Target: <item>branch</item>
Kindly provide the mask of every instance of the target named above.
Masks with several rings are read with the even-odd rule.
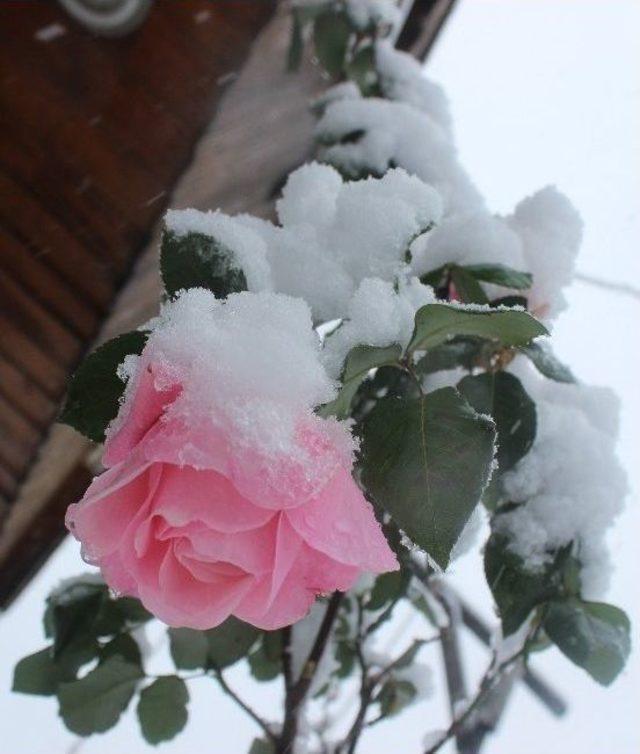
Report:
[[[495,682],[527,653],[527,641],[524,646],[511,657],[496,666],[493,659],[484,674],[475,697],[462,714],[451,722],[450,726],[443,734],[440,739],[424,752],[424,754],[436,754],[453,736],[457,737],[464,732],[465,725],[474,712],[485,702],[489,694],[494,688]]]
[[[363,610],[360,600],[357,601],[358,616],[357,633],[356,637],[355,650],[357,660],[361,670],[360,703],[356,717],[343,743],[338,749],[338,751],[343,751],[343,747],[346,747],[346,754],[354,754],[358,741],[363,729],[366,715],[377,681],[370,680],[368,676],[368,670],[362,649],[362,638]]]
[[[215,668],[214,672],[222,690],[236,702],[256,723],[264,732],[271,741],[276,742],[276,737],[267,722],[258,715],[227,683],[220,669]]]
[[[304,664],[299,678],[294,683],[291,677],[290,666],[285,665],[285,717],[281,734],[276,743],[276,754],[291,754],[297,734],[299,710],[306,697],[327,644],[343,595],[339,592],[334,592],[330,600],[322,622],[311,650]],[[290,662],[290,631],[285,636],[285,646],[283,658],[289,655],[287,662]]]
[[[556,716],[560,717],[567,712],[567,703],[538,673],[526,667],[523,672],[522,680],[529,690],[538,698],[540,702]],[[447,585],[449,592],[455,594],[460,606],[462,620],[465,626],[487,647],[491,646],[492,632],[485,622],[457,592]],[[427,586],[432,573],[426,568],[417,563],[411,558],[407,558],[406,564],[418,581]]]
[[[610,281],[586,274],[582,273],[576,273],[575,278],[579,281],[606,290],[627,295],[636,299],[640,299],[640,290],[637,288],[627,283]]]

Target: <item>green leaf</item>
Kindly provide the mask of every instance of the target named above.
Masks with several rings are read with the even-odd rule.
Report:
[[[486,342],[477,338],[469,338],[457,337],[438,346],[428,351],[415,363],[415,371],[419,374],[430,374],[438,371],[449,370],[459,367],[470,370],[479,365],[480,359]]]
[[[67,728],[80,736],[84,736],[105,731],[114,726],[131,699],[142,674],[140,667],[124,660],[118,656],[113,656],[98,666],[81,679],[73,682],[60,684],[57,692],[60,705],[60,714]]]
[[[425,640],[419,639],[415,639],[403,654],[393,662],[393,669],[396,670],[408,667],[413,663],[418,653],[425,643]]]
[[[192,670],[206,667],[208,663],[208,651],[209,647],[206,632],[187,628],[170,628],[168,631],[170,642],[170,652],[175,665],[179,669]]]
[[[251,673],[256,680],[261,681],[269,681],[274,679],[280,674],[282,667],[280,656],[273,657],[270,654],[263,638],[256,648],[249,654],[248,661]]]
[[[205,632],[208,645],[208,660],[215,667],[221,669],[231,665],[245,657],[260,635],[260,630],[233,617],[231,617],[218,627]]]
[[[559,382],[568,383],[576,383],[575,378],[570,369],[560,362],[555,356],[548,345],[537,342],[533,342],[519,348],[520,352],[527,356],[532,362],[539,372],[548,378]]]
[[[500,297],[491,300],[490,306],[494,308],[505,307],[513,308],[514,307],[520,307],[527,311],[528,307],[528,301],[526,297],[518,295],[510,295],[506,296]]]
[[[102,442],[108,425],[117,415],[125,385],[117,374],[117,368],[129,354],[141,354],[149,333],[142,331],[135,331],[123,334],[103,344],[87,357],[74,374],[70,381],[64,406],[59,418],[60,422],[68,424],[89,438],[97,442]]]
[[[490,476],[494,449],[495,429],[491,420],[480,416],[451,388],[444,388],[417,399],[382,398],[363,422],[362,453],[362,478],[366,489],[375,502],[389,512],[396,524],[443,568],[447,566],[451,550],[481,496]]]
[[[420,276],[420,280],[423,284],[428,285],[436,289],[441,288],[447,284],[450,270],[450,264],[446,264],[429,271]]]
[[[181,290],[199,287],[212,291],[217,298],[224,298],[231,293],[248,290],[245,274],[237,262],[233,251],[213,237],[199,233],[189,233],[185,235],[178,235],[169,230],[165,230],[162,237],[160,261],[161,274],[167,294],[172,297]]]
[[[506,266],[499,264],[477,264],[475,265],[465,265],[464,269],[477,280],[509,288],[520,290],[526,290],[531,287],[533,279],[530,273],[518,271]]]
[[[100,651],[101,662],[104,662],[111,657],[118,656],[127,661],[138,666],[142,666],[142,658],[139,645],[131,635],[127,633],[123,633],[118,635],[102,647]]]
[[[47,605],[44,616],[45,632],[47,636],[54,639],[53,651],[54,659],[58,658],[73,645],[83,646],[88,639],[92,639],[96,636],[95,621],[101,610],[103,602],[108,596],[108,590],[105,584],[78,580],[72,583],[63,592],[54,592],[47,599]]]
[[[476,311],[443,304],[427,304],[416,312],[414,333],[407,350],[411,352],[418,350],[428,350],[437,346],[455,336],[476,336],[497,341],[506,346],[524,345],[534,338],[547,333],[543,325],[526,312],[515,310]]]
[[[143,736],[148,743],[155,744],[173,739],[185,727],[188,717],[187,704],[189,700],[189,695],[185,682],[180,678],[174,675],[160,677],[141,691],[137,712]]]
[[[294,72],[298,70],[301,63],[304,45],[302,30],[302,22],[299,14],[294,10],[292,14],[292,29],[290,43],[287,58],[287,71]]]
[[[250,754],[275,754],[275,749],[273,743],[264,739],[257,738],[253,740],[249,753]]]
[[[370,595],[364,606],[365,610],[374,611],[379,610],[389,603],[395,601],[401,597],[406,590],[408,584],[408,580],[404,571],[400,570],[382,574],[377,577]]]
[[[499,472],[503,473],[512,468],[530,449],[535,438],[537,421],[535,405],[517,378],[508,372],[496,372],[464,377],[458,384],[457,388],[461,394],[478,413],[491,415],[494,420],[498,434],[498,442],[497,457]]]
[[[464,303],[484,304],[488,304],[489,300],[476,278],[464,267],[455,265],[451,267],[450,275],[458,296]]]
[[[548,605],[544,622],[544,628],[548,636],[570,660],[585,670],[600,684],[610,685],[623,669],[631,650],[630,623],[626,614],[618,608],[604,603],[586,602],[573,598],[560,601],[553,601]]]
[[[127,625],[140,625],[145,623],[152,619],[153,615],[146,609],[138,599],[131,597],[122,597],[112,601],[115,610],[123,617],[124,621]]]
[[[346,66],[346,72],[347,78],[355,82],[358,86],[363,96],[366,97],[372,96],[376,91],[378,86],[378,76],[376,68],[376,62],[375,49],[373,45],[367,45],[359,49]]]
[[[391,717],[397,714],[412,702],[416,695],[416,690],[413,684],[409,681],[390,678],[383,685],[375,699],[380,705],[380,715],[383,717]]]
[[[335,649],[335,658],[338,664],[335,674],[338,678],[345,678],[349,676],[355,667],[356,655],[355,648],[352,641],[348,640],[341,640],[336,642]]]
[[[571,547],[564,548],[557,553],[553,561],[544,567],[535,570],[527,569],[521,557],[509,549],[509,539],[502,534],[493,532],[485,546],[484,561],[486,579],[495,600],[501,620],[503,633],[506,637],[516,631],[524,622],[535,608],[572,591],[575,587],[574,581],[575,571],[575,559],[571,553]]]
[[[367,345],[359,345],[352,348],[345,360],[341,378],[342,386],[335,400],[319,408],[318,413],[322,418],[334,415],[338,418],[345,418],[349,416],[352,401],[360,385],[372,369],[386,365],[390,365],[398,363],[402,350],[401,346],[397,344],[385,347],[375,347]]]
[[[12,690],[21,693],[47,696],[55,694],[59,683],[63,680],[68,680],[68,677],[54,661],[52,647],[48,647],[23,658],[18,662],[14,670]]]
[[[342,73],[350,38],[352,33],[352,29],[346,14],[329,10],[318,16],[314,25],[314,41],[315,53],[321,65],[332,77],[336,78]]]

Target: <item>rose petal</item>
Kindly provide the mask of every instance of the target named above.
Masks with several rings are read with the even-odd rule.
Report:
[[[161,367],[141,361],[139,371],[133,384],[127,387],[126,399],[116,419],[108,429],[102,462],[105,467],[110,467],[125,460],[129,453],[135,448],[163,414],[165,407],[173,402],[181,392],[181,386],[163,380],[165,386],[159,390],[157,386],[164,372]]]
[[[309,546],[329,556],[337,562],[357,567],[362,570],[377,573],[399,569],[396,558],[389,546],[374,515],[372,507],[366,500],[347,470],[340,468],[318,495],[303,506],[285,511],[292,525]]]
[[[213,470],[198,470],[188,466],[183,468],[164,464],[162,480],[154,500],[153,513],[163,517],[171,527],[182,527],[194,521],[201,521],[216,532],[233,533],[258,528],[266,524],[274,515],[273,511],[256,506],[242,497],[228,479]]]
[[[185,529],[171,529],[175,536],[181,535],[182,539],[176,552],[192,560],[199,560],[205,562],[225,562],[241,568],[245,571],[256,575],[271,572],[275,557],[275,547],[278,522],[277,516],[261,527],[231,534],[216,532],[202,525],[190,525]]]
[[[140,598],[147,609],[168,625],[176,627],[186,627],[202,630],[217,626],[227,618],[252,585],[254,580],[252,576],[219,576],[213,581],[201,581],[194,578],[192,573],[179,563],[171,549],[168,547],[160,567],[158,589],[144,583],[140,584]]]
[[[69,506],[66,515],[66,526],[83,545],[83,552],[91,563],[117,549],[128,526],[137,514],[149,506],[159,482],[162,468],[158,466],[150,468],[145,464],[140,464],[138,459],[134,454],[129,461],[109,469],[94,480],[80,502]]]

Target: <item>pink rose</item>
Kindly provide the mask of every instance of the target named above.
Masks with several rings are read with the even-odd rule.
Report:
[[[99,566],[108,584],[119,593],[139,597],[146,608],[169,625],[206,629],[216,626],[232,614],[263,629],[275,629],[302,619],[318,594],[349,589],[362,571],[381,573],[399,567],[368,504],[352,478],[351,441],[347,427],[302,411],[294,430],[294,450],[267,453],[258,443],[239,442],[224,423],[215,424],[206,411],[186,421],[184,411],[178,411],[185,376],[154,360],[145,351],[116,421],[109,430],[103,461],[108,470],[94,480],[80,503],[70,506],[65,520],[69,529],[82,544],[84,559]]]

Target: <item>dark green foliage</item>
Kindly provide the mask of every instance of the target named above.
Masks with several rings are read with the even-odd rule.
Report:
[[[491,420],[479,416],[452,388],[445,388],[414,400],[382,398],[363,422],[361,458],[362,478],[366,489],[373,500],[390,514],[396,524],[444,569],[448,563],[450,553],[489,479],[494,449],[495,429]]]
[[[352,33],[352,28],[346,13],[329,9],[318,16],[315,21],[313,29],[314,51],[321,65],[332,77],[338,77],[342,73],[346,60],[349,43]]]
[[[559,382],[568,383],[575,383],[576,381],[570,369],[560,362],[555,356],[548,345],[543,342],[533,342],[519,348],[520,352],[527,356],[535,366],[541,374],[548,378]]]
[[[569,547],[559,551],[550,563],[536,570],[527,569],[521,557],[509,549],[507,537],[501,534],[493,533],[487,542],[484,556],[485,574],[500,616],[504,635],[510,635],[518,629],[535,609],[559,597],[575,594],[579,589],[579,583],[576,583],[576,562]]]
[[[117,416],[125,384],[117,374],[117,368],[129,354],[141,354],[149,333],[142,331],[133,331],[119,336],[103,344],[86,358],[71,378],[64,406],[59,418],[60,422],[68,424],[89,438],[97,442],[103,442],[107,425]]]
[[[15,667],[12,690],[21,693],[47,696],[54,695],[60,682],[69,678],[54,661],[52,647],[48,647],[21,659]]]
[[[143,674],[139,666],[128,662],[118,656],[113,656],[98,666],[81,679],[72,682],[59,684],[58,697],[60,705],[60,714],[67,728],[78,735],[85,736],[106,731],[117,723],[122,713],[127,707]]]
[[[601,685],[610,685],[623,669],[631,650],[630,629],[629,619],[623,611],[609,604],[593,602],[586,602],[576,598],[570,598],[563,600],[554,600],[548,604],[545,614],[544,627],[547,635],[570,660],[585,670]]]
[[[161,273],[166,292],[171,297],[175,296],[179,291],[199,287],[212,291],[217,298],[224,298],[231,293],[247,290],[247,283],[245,275],[238,263],[233,251],[214,238],[200,233],[189,233],[185,235],[178,235],[166,229],[162,238],[160,262]]]
[[[499,473],[503,473],[514,467],[517,462],[530,450],[536,435],[536,406],[524,389],[520,381],[512,374],[505,372],[487,373],[464,377],[458,384],[457,388],[461,394],[478,413],[490,415],[494,420],[498,434],[498,444],[497,457]]]
[[[188,719],[187,705],[189,698],[187,687],[183,680],[174,675],[160,677],[141,691],[137,709],[137,713],[143,735],[146,741],[154,745],[174,738],[185,726]]]
[[[372,369],[386,365],[398,364],[402,350],[399,345],[395,344],[387,347],[376,347],[365,345],[359,345],[353,348],[346,357],[341,378],[342,386],[336,399],[330,403],[323,405],[317,412],[324,417],[334,415],[338,418],[346,418],[350,413],[352,401],[362,382]]]
[[[455,336],[475,336],[496,341],[505,346],[525,345],[535,337],[548,333],[543,325],[526,312],[517,310],[475,311],[444,304],[427,304],[418,310],[415,317],[415,327],[408,351],[432,349]]]

